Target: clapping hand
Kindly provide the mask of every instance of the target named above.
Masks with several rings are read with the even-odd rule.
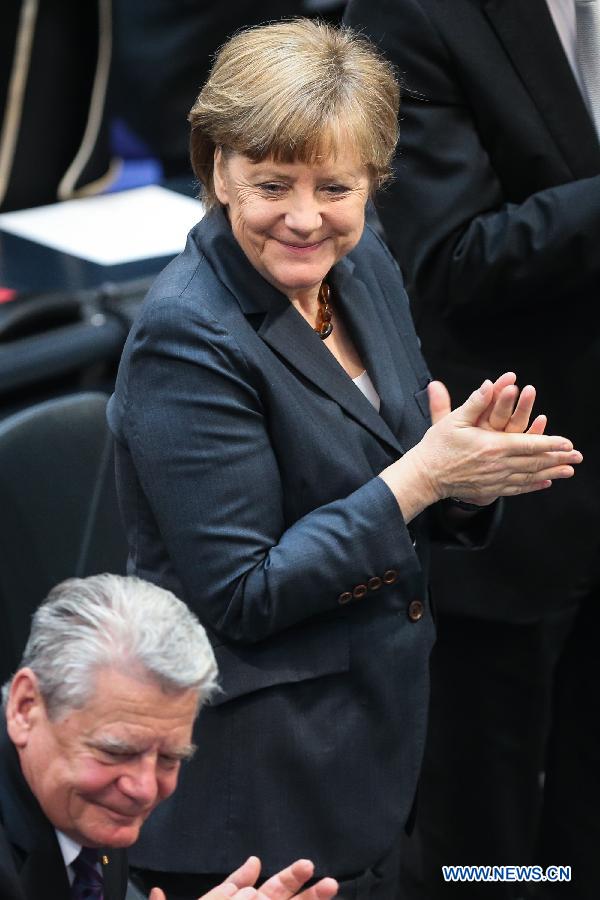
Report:
[[[466,464],[470,471],[452,459],[452,450],[448,446],[447,471],[441,476],[446,480],[456,478],[451,495],[482,504],[491,502],[496,496],[517,494],[535,491],[550,487],[553,480],[572,477],[575,465],[582,461],[582,456],[566,438],[545,436],[546,416],[538,416],[528,428],[536,391],[530,384],[520,392],[515,384],[515,373],[509,372],[504,374],[493,384],[488,380],[460,407],[452,412],[448,391],[441,382],[433,382],[428,386],[432,423],[444,429],[457,425],[460,430],[452,435],[456,442],[451,441],[454,450],[461,448],[463,452],[477,454]],[[469,430],[473,427],[491,433],[482,440]],[[464,482],[457,480],[462,478],[461,469],[467,477]],[[461,496],[461,489],[469,495]]]
[[[520,392],[516,384],[516,375],[512,372],[506,372],[493,383],[493,397],[487,408],[479,417],[476,424],[484,429],[510,433],[544,434],[548,418],[544,415],[538,415],[529,426],[529,422],[536,397],[535,387],[527,384]],[[451,403],[449,394],[442,382],[432,382],[429,387],[429,396],[432,421],[436,422],[451,411]]]
[[[314,865],[308,860],[298,860],[266,881],[258,888],[254,887],[260,873],[261,863],[257,857],[250,857],[242,866],[228,877],[223,883],[204,895],[198,900],[289,900],[294,897],[298,900],[329,900],[337,894],[339,884],[332,878],[323,878],[311,887],[301,890],[304,885],[313,875]],[[164,892],[159,888],[153,888],[149,896],[149,900],[166,900]]]
[[[529,422],[536,397],[536,389],[531,385],[526,385],[520,392],[516,384],[516,375],[512,372],[507,372],[500,376],[493,385],[494,390],[492,402],[486,411],[478,420],[478,426],[493,430],[513,433],[543,434],[547,423],[547,417],[543,415],[538,415],[529,426]]]
[[[458,409],[452,410],[448,391],[441,382],[431,382],[428,389],[432,424],[421,440],[399,460],[380,474],[394,494],[407,522],[429,505],[450,496],[479,506],[489,504],[500,496],[511,496],[549,488],[554,480],[572,477],[583,457],[565,437],[545,435],[546,416],[539,416],[529,425],[535,394],[534,388],[528,385],[519,393],[514,373],[504,373],[494,384],[487,379]]]

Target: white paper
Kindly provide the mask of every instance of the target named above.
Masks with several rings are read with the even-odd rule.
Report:
[[[205,213],[201,202],[158,186],[153,185],[115,193],[67,201],[42,207],[0,214],[0,229],[78,257],[103,265],[115,265],[137,260],[177,254],[183,249],[188,231]]]

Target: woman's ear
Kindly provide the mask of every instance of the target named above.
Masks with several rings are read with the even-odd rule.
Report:
[[[213,175],[214,190],[218,200],[224,206],[228,206],[229,200],[227,181],[227,163],[221,147],[217,146],[214,152]]]

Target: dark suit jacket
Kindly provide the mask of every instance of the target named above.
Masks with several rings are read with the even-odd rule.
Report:
[[[427,697],[427,661],[434,634],[427,599],[427,538],[423,515],[408,531],[393,495],[377,474],[420,438],[428,424],[427,371],[419,352],[399,271],[381,241],[368,229],[354,252],[336,265],[329,277],[335,297],[383,402],[380,416],[291,304],[249,265],[220,210],[213,212],[191,232],[185,252],[167,267],[154,285],[128,338],[108,416],[116,439],[118,484],[135,573],[172,589],[189,603],[212,635],[224,693],[198,717],[198,756],[182,772],[178,790],[145,828],[131,861],[144,867],[179,871],[228,872],[250,853],[260,854],[268,873],[303,855],[313,859],[319,871],[340,875],[359,871],[374,863],[394,840],[411,809],[421,755]],[[423,603],[423,616],[416,622],[408,616],[411,600]]]
[[[0,726],[0,897],[4,900],[70,900],[70,889],[67,873],[55,830],[46,818],[22,775],[16,751],[6,732],[5,722],[2,715]],[[108,857],[109,863],[103,867],[104,885],[104,900],[124,900],[127,884],[127,857],[124,850],[99,850]]]
[[[531,381],[538,389],[538,410],[549,415],[549,433],[568,435],[585,456],[572,482],[555,483],[551,490],[508,502],[498,535],[488,550],[465,558],[447,552],[436,557],[432,572],[435,599],[440,609],[508,620],[529,620],[581,597],[597,575],[600,541],[600,431],[595,420],[597,376],[600,366],[600,145],[544,0],[351,0],[345,16],[349,24],[363,27],[399,67],[405,86],[400,120],[401,136],[395,182],[384,195],[380,212],[388,237],[405,273],[425,356],[435,377],[445,380],[458,403],[478,380],[514,369],[522,385]]]

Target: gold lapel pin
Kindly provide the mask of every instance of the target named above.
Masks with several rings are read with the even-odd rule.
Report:
[[[101,859],[102,865],[108,865],[109,863],[109,857],[106,855],[102,855]]]

